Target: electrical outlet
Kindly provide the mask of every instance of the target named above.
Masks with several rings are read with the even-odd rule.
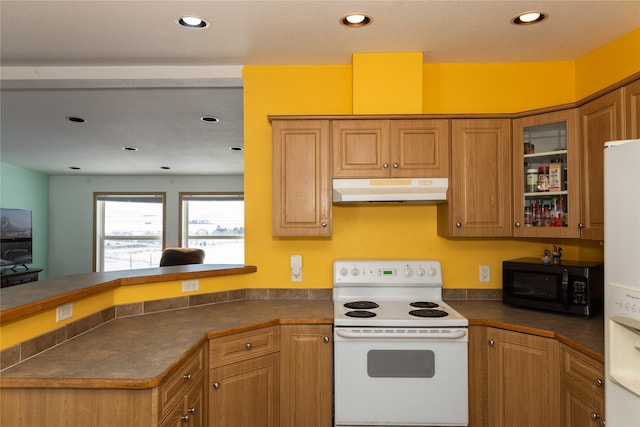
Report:
[[[56,322],[58,322],[71,318],[73,315],[73,303],[67,303],[56,308]]]
[[[186,280],[182,281],[182,292],[189,292],[198,291],[199,289],[199,280],[197,279],[192,279],[190,280]]]
[[[482,265],[479,267],[480,277],[480,282],[490,282],[490,266],[486,265]]]

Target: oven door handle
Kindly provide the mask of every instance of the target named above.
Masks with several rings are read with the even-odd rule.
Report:
[[[426,332],[417,332],[398,331],[394,332],[386,331],[367,331],[347,329],[335,329],[336,335],[345,338],[359,339],[382,338],[388,338],[405,339],[409,338],[414,339],[428,340],[457,339],[465,337],[467,333],[466,329],[446,330],[433,330]]]

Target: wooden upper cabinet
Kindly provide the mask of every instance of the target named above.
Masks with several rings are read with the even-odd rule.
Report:
[[[630,139],[640,139],[640,80],[634,81],[636,82],[631,83],[624,87],[625,109],[625,113],[626,133],[625,138]]]
[[[447,177],[449,170],[449,125],[447,119],[429,120],[336,120],[332,122],[333,178],[376,178],[399,177]]]
[[[449,173],[449,120],[392,120],[391,125],[390,146],[391,176],[398,177],[448,177]]]
[[[468,119],[466,120],[452,120],[451,151],[452,160],[448,199],[447,203],[438,205],[438,235],[450,237],[484,237],[511,236],[511,219],[511,123],[509,119]]]
[[[580,180],[579,118],[577,108],[513,119],[513,193],[514,237],[523,237],[580,238],[580,232],[578,224],[580,220]],[[527,183],[527,171],[538,171],[540,167],[548,166],[552,163],[561,165],[559,188],[548,188],[543,191]],[[548,208],[548,220],[541,220],[544,216],[542,207]],[[524,149],[525,142],[531,144],[527,154]]]
[[[582,148],[581,189],[582,200],[581,219],[581,238],[600,240],[604,240],[604,145],[607,141],[624,139],[623,120],[623,89],[621,88],[596,99],[584,105],[580,109],[583,148]]]
[[[330,236],[332,232],[331,216],[332,212],[330,163],[329,124],[329,120],[274,120],[272,124],[273,136],[273,180],[272,235],[277,236]]]

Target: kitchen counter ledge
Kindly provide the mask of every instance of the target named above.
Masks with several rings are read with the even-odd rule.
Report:
[[[156,283],[170,281],[253,273],[258,269],[254,266],[223,264],[195,264],[189,265],[162,267],[146,269],[71,275],[47,280],[32,282],[0,289],[0,323],[4,323],[54,308],[62,304],[110,290],[122,286]]]

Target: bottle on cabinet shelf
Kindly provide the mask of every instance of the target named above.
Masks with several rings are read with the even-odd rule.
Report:
[[[548,173],[548,190],[552,192],[555,191],[561,191],[563,186],[563,164],[560,158],[552,160],[549,166]]]

